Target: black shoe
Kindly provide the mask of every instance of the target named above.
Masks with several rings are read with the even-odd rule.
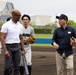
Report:
[[[28,64],[27,68],[28,66],[29,75],[31,75],[32,66],[31,65],[29,66]]]
[[[20,66],[20,75],[24,75],[24,69],[25,71],[24,67],[25,66]]]

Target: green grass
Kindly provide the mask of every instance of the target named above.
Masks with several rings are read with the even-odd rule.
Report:
[[[54,35],[52,34],[35,34],[34,37],[37,38],[50,38]]]
[[[44,46],[53,47],[51,44],[33,44],[30,46]]]

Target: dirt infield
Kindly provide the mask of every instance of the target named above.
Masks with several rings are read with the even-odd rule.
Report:
[[[56,75],[56,70],[55,57],[55,49],[51,47],[32,47],[32,56],[33,54],[32,59],[32,65],[33,63],[32,68],[32,75]],[[0,55],[0,75],[3,75],[3,64],[4,66],[3,62],[4,58],[3,55],[4,54]],[[76,50],[75,52],[76,49],[74,49],[74,60],[75,68],[74,69],[76,70]],[[75,74],[73,75],[76,75],[76,71],[75,70]]]

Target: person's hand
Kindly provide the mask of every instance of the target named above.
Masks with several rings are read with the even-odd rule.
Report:
[[[72,36],[72,38],[76,44],[76,38]]]
[[[76,46],[76,38],[72,37],[71,39],[70,37],[70,45],[75,46]]]
[[[4,50],[4,53],[6,57],[10,57],[10,55],[7,49],[5,52]]]
[[[25,51],[23,49],[21,52],[22,56],[26,55],[25,54]]]
[[[59,47],[59,45],[54,42],[53,44],[54,48],[58,49]]]

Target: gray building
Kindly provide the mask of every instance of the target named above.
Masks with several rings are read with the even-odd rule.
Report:
[[[11,12],[14,8],[13,4],[9,2],[5,1],[0,1],[0,22],[5,22],[7,18],[7,17],[11,16]]]
[[[37,26],[44,26],[48,24],[52,23],[52,17],[50,16],[38,15],[34,16],[31,16],[31,23]]]

